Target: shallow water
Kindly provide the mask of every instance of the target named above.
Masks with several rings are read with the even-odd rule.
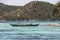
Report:
[[[51,21],[46,21],[48,22],[44,21],[36,21],[38,22],[32,21],[16,21],[12,22],[11,21],[4,23],[0,23],[0,40],[60,40],[60,27],[46,26],[41,26],[40,25],[47,24],[54,24],[52,23],[56,24],[60,22],[58,20],[57,22]],[[13,27],[9,24],[13,23],[11,24],[18,23],[19,24],[26,23],[24,24],[29,23],[39,23],[39,24],[39,26],[38,26],[32,27],[34,26],[30,27],[32,26],[28,27],[27,26],[23,27],[22,26],[20,27]]]

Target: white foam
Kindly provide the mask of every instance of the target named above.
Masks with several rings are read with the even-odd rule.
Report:
[[[12,26],[8,23],[0,23],[0,29],[3,28],[10,28]]]

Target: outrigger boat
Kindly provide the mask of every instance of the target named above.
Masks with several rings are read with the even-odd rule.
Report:
[[[9,24],[12,26],[38,26],[40,24]]]

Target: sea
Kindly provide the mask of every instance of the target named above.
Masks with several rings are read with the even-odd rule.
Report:
[[[0,22],[0,40],[60,40],[60,27],[54,26],[42,26],[40,25],[51,24],[59,24],[60,22],[60,21],[8,21],[4,22]],[[33,24],[40,24],[37,26],[20,26],[14,27],[9,24],[30,24],[28,23]]]

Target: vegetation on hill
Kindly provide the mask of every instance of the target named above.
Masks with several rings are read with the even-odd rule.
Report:
[[[25,10],[26,14],[30,15],[27,17],[32,20],[32,19],[35,20],[48,20],[53,19],[52,13],[53,14],[54,5],[46,2],[36,1],[38,2],[32,1],[34,2],[31,2],[25,5],[25,9],[27,10]]]
[[[60,2],[58,2],[55,6],[53,13],[55,20],[60,20]]]
[[[47,2],[37,1],[33,1],[29,3],[24,6],[13,6],[7,5],[0,3],[0,20],[58,20],[59,19],[60,21],[60,4],[59,2],[58,6],[51,4]]]

